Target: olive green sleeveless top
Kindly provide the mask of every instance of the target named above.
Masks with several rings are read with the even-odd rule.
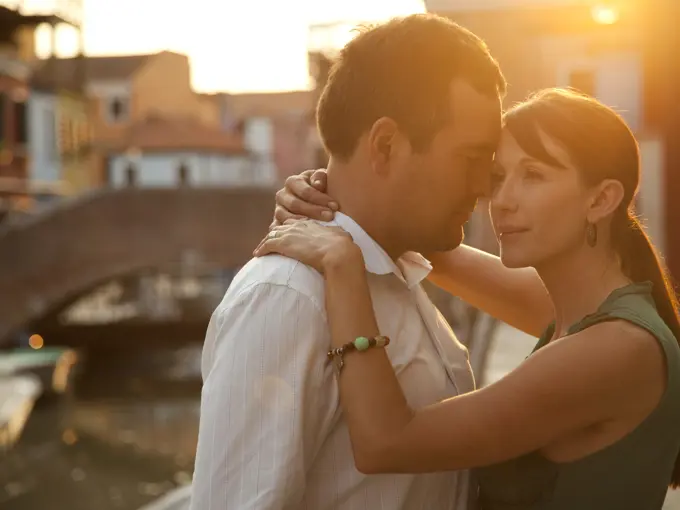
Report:
[[[584,458],[568,463],[553,463],[537,452],[500,464],[476,470],[480,490],[479,497],[482,510],[653,510],[662,508],[676,457],[680,449],[680,349],[675,337],[658,314],[651,294],[652,284],[648,282],[627,286],[616,290],[604,301],[596,313],[587,316],[569,329],[569,334],[573,334],[598,323],[614,320],[626,320],[647,330],[657,339],[665,354],[667,365],[667,387],[657,407],[637,428],[617,442]],[[533,352],[545,346],[551,339],[555,328],[553,324],[541,337]]]

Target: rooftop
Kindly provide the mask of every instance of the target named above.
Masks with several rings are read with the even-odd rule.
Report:
[[[107,149],[113,152],[124,152],[132,150],[138,150],[144,152],[182,151],[218,153],[229,155],[245,154],[246,150],[240,137],[203,124],[192,118],[166,117],[156,115],[136,123],[129,127],[120,138],[111,141]]]

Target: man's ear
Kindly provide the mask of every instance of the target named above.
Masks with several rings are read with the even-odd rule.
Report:
[[[390,166],[397,152],[400,148],[401,139],[402,137],[397,124],[393,119],[386,117],[382,117],[373,124],[368,135],[368,142],[371,164],[374,170],[378,173],[384,173],[389,172]]]

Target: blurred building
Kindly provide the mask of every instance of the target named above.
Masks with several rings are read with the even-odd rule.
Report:
[[[187,132],[193,129],[204,134],[206,130],[219,131],[217,110],[192,90],[191,83],[189,58],[185,55],[165,51],[155,54],[102,57],[80,57],[68,59],[50,59],[39,69],[40,81],[52,83],[55,89],[70,90],[79,86],[86,95],[89,121],[86,128],[67,128],[62,121],[58,142],[66,152],[74,150],[70,138],[86,142],[91,152],[87,165],[89,174],[85,178],[80,174],[62,172],[61,179],[68,179],[71,186],[77,191],[107,184],[112,160],[124,153],[142,151],[144,143],[138,143],[134,136],[146,136],[143,126],[150,123],[156,130],[159,118],[167,119],[163,125],[181,123],[186,119]],[[171,141],[165,149],[165,153],[175,153],[180,149]],[[163,136],[154,142],[154,152],[162,151]],[[190,160],[186,154],[179,154],[178,159]],[[188,160],[187,165],[194,164]]]
[[[641,204],[642,211],[650,226],[655,225],[662,233],[663,251],[667,264],[676,283],[680,280],[680,228],[676,227],[680,219],[680,137],[680,58],[680,34],[676,25],[680,15],[680,3],[675,0],[646,0],[639,3],[638,21],[643,40],[641,47],[643,58],[643,104],[645,136],[641,137],[642,145],[643,176]],[[655,193],[644,193],[645,185]]]
[[[35,32],[37,27],[45,24],[50,25],[54,35],[59,24],[67,24],[77,28],[79,35],[82,16],[82,0],[48,0],[36,3],[19,0],[2,0],[0,4],[0,192],[3,211],[29,208],[33,202],[30,181],[32,149],[30,142],[32,129],[29,112],[30,84],[34,64],[36,60],[35,43]]]
[[[84,85],[85,58],[80,57],[68,79],[61,79],[58,72],[59,62],[53,58],[38,64],[31,78],[31,90],[28,102],[28,120],[29,130],[28,143],[30,155],[29,178],[34,182],[50,183],[56,185],[63,185],[65,193],[77,194],[93,188],[99,185],[100,179],[91,169],[96,162],[96,155],[92,150],[92,125],[90,117],[90,104]]]
[[[308,90],[268,93],[228,94],[224,93],[204,96],[218,106],[221,128],[230,133],[241,134],[246,148],[252,156],[254,167],[253,172],[265,181],[271,178],[272,182],[279,183],[289,176],[307,169],[326,167],[328,160],[316,128],[316,106],[320,92],[325,84],[334,54],[345,42],[352,26],[349,22],[315,25],[309,28],[308,54],[312,89]]]
[[[105,185],[174,186],[180,184],[207,185],[269,185],[274,179],[273,172],[264,172],[257,166],[258,128],[261,133],[263,128],[255,122],[252,129],[247,132],[225,130],[224,106],[211,97],[196,93],[191,87],[190,66],[188,56],[167,51],[155,54],[61,59],[49,59],[38,69],[34,81],[38,84],[51,84],[51,88],[43,86],[35,98],[35,117],[48,117],[55,108],[58,90],[62,107],[57,113],[57,130],[53,135],[46,123],[36,126],[43,136],[36,136],[36,146],[42,145],[40,172],[43,179],[65,180],[75,193]],[[84,154],[83,147],[87,153],[83,172],[74,171],[75,163],[68,155]],[[56,160],[51,153],[54,138],[61,149]],[[81,116],[84,106],[87,111],[87,123],[75,123]],[[66,92],[71,92],[69,110],[63,109]],[[76,97],[86,103],[75,103]],[[82,95],[73,95],[78,90]]]
[[[427,10],[450,18],[483,38],[500,64],[509,84],[506,106],[525,99],[530,92],[546,87],[574,87],[617,108],[635,132],[642,128],[642,73],[641,35],[636,16],[636,2],[629,0],[602,3],[609,7],[598,6],[597,2],[583,0],[425,0]]]
[[[257,186],[270,184],[254,173],[250,154],[240,136],[230,134],[192,118],[160,116],[147,117],[129,126],[124,133],[108,146],[107,184],[115,187],[132,186],[159,187],[173,187],[189,185],[200,186]]]
[[[314,95],[312,91],[297,91],[266,93],[231,94],[222,93],[206,96],[206,99],[216,104],[219,111],[220,123],[224,131],[242,136],[246,147],[252,156],[254,174],[263,182],[279,183],[288,176],[313,167],[315,163],[315,133],[313,120],[314,102]]]

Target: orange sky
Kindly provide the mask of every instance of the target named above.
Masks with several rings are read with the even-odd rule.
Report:
[[[306,49],[308,24],[341,20],[363,21],[382,19],[395,15],[424,11],[421,0],[192,0],[84,0],[84,36],[86,52],[94,55],[150,52],[168,49],[188,54],[192,60],[194,86],[201,91],[251,91],[300,89],[308,86]],[[76,36],[65,26],[58,34],[60,54],[67,55],[75,46]],[[39,49],[44,49],[49,37],[46,32],[39,35]],[[191,12],[187,12],[186,5],[195,6]]]

